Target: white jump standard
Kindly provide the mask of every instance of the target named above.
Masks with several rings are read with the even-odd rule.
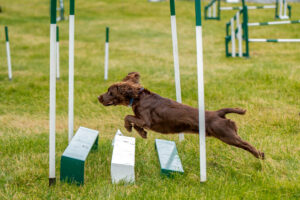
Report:
[[[49,118],[49,186],[53,185],[56,181],[55,170],[55,134],[56,106],[56,0],[51,0],[50,9],[50,97]]]
[[[74,132],[74,41],[75,21],[75,0],[70,0],[70,6],[69,25],[69,100],[68,117],[69,121],[68,126],[68,139],[69,143],[71,142]]]
[[[104,80],[107,80],[108,78],[108,73],[109,57],[109,27],[106,27],[106,35],[105,50],[105,56],[104,71]]]
[[[177,102],[182,103],[181,92],[180,76],[179,65],[178,45],[177,34],[176,20],[175,5],[175,0],[170,0],[170,5],[171,23],[172,38],[173,50],[174,68],[175,80],[176,94],[176,98]],[[184,139],[184,135],[185,134],[181,133],[179,135],[179,141],[185,140]]]
[[[9,80],[12,80],[12,72],[11,61],[10,48],[9,39],[8,32],[8,28],[9,27],[5,26],[5,30],[6,44],[6,50],[7,58],[8,70],[8,74]]]
[[[203,67],[203,54],[202,33],[201,11],[201,0],[195,0],[195,6],[196,28],[196,37],[197,59],[197,67],[198,89],[198,98],[199,120],[199,140],[200,162],[200,181],[205,183],[206,179],[206,157],[205,136],[206,135],[205,128],[205,114],[204,93],[204,88]]]
[[[221,4],[221,0],[211,0],[211,2],[207,5],[206,5],[204,10],[205,12],[205,19],[208,20],[220,20],[221,18],[221,11],[237,10],[241,10],[245,4],[245,1],[243,0],[242,1],[243,6],[227,7],[221,7],[220,4]],[[291,6],[287,4],[287,0],[276,0],[275,4],[259,6],[248,6],[248,10],[263,9],[275,9],[275,18],[282,19],[287,19],[292,16],[291,15]],[[288,16],[287,14],[287,8],[289,12]],[[211,9],[213,6],[213,10]],[[216,12],[216,8],[217,6],[217,10]]]
[[[248,10],[246,5],[244,8],[237,12],[235,16],[226,24],[226,35],[225,40],[226,52],[226,56],[229,57],[237,57],[235,56],[244,57],[249,57],[249,42],[270,42],[277,43],[288,42],[293,43],[300,42],[300,39],[275,39],[253,38],[249,38],[249,34],[248,31],[249,27],[260,26],[278,25],[289,24],[299,24],[300,20],[286,21],[282,21],[262,22],[248,23]],[[236,52],[236,47],[235,42],[237,38],[238,42],[238,55]],[[242,44],[244,40],[245,46],[245,52],[243,52]],[[231,54],[229,51],[229,42],[231,42]],[[242,23],[240,23],[240,15],[244,16],[243,17]],[[235,27],[235,22],[236,24],[237,30]],[[229,29],[231,30],[229,33]]]

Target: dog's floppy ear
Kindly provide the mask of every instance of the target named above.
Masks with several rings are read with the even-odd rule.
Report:
[[[131,72],[121,81],[126,82],[131,82],[137,84],[139,83],[140,75],[138,72]]]

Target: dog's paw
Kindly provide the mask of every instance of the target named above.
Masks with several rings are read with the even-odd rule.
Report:
[[[143,130],[144,131],[140,131],[139,133],[142,138],[147,139],[147,132]]]
[[[265,159],[265,155],[264,152],[260,152],[260,157],[263,161]]]
[[[128,132],[132,132],[132,126],[130,125],[125,125],[125,127]]]

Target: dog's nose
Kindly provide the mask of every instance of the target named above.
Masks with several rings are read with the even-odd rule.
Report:
[[[100,102],[104,101],[103,100],[103,97],[102,96],[98,96],[99,103]]]

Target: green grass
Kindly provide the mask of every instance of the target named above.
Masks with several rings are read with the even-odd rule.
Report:
[[[149,131],[147,140],[141,139],[136,132],[128,133],[123,126],[125,116],[132,113],[131,109],[126,107],[103,107],[97,101],[97,96],[106,91],[109,85],[122,79],[129,71],[140,71],[143,86],[165,97],[175,99],[175,92],[169,7],[168,2],[158,3],[149,3],[145,0],[102,0],[76,1],[75,52],[75,129],[84,126],[100,131],[99,150],[89,156],[86,166],[85,185],[81,187],[58,182],[54,187],[48,188],[48,123],[49,99],[49,1],[32,0],[28,1],[16,0],[12,1],[0,1],[3,11],[0,15],[1,40],[0,47],[0,199],[300,199],[300,193],[300,64],[300,46],[296,43],[274,44],[270,43],[250,44],[250,59],[225,58],[225,23],[234,15],[234,11],[222,12],[222,21],[203,21],[205,92],[205,103],[207,111],[227,107],[240,107],[249,110],[245,116],[232,115],[228,116],[237,122],[240,136],[265,153],[266,159],[262,161],[255,158],[246,151],[229,146],[213,138],[207,138],[207,183],[200,183],[199,174],[199,152],[198,137],[194,135],[185,135],[185,140],[179,144],[177,135],[163,135]],[[183,103],[197,107],[197,92],[195,30],[194,5],[192,1],[177,1],[176,5]],[[136,137],[136,183],[132,185],[112,185],[110,175],[111,141],[118,127],[126,135]],[[67,145],[68,97],[68,21],[59,22],[61,37],[61,80],[57,81],[57,105],[56,174],[59,179],[60,157]],[[154,147],[154,138],[162,138],[176,141],[178,150],[186,174],[168,178],[161,177],[158,159]],[[250,28],[250,38],[300,38],[300,25],[287,25]],[[103,78],[105,26],[110,26],[110,63],[109,80],[105,82]],[[4,24],[9,26],[13,72],[13,82],[8,82],[5,47]],[[249,22],[273,21],[274,9],[249,11]],[[292,3],[294,20],[300,18],[300,3]]]

